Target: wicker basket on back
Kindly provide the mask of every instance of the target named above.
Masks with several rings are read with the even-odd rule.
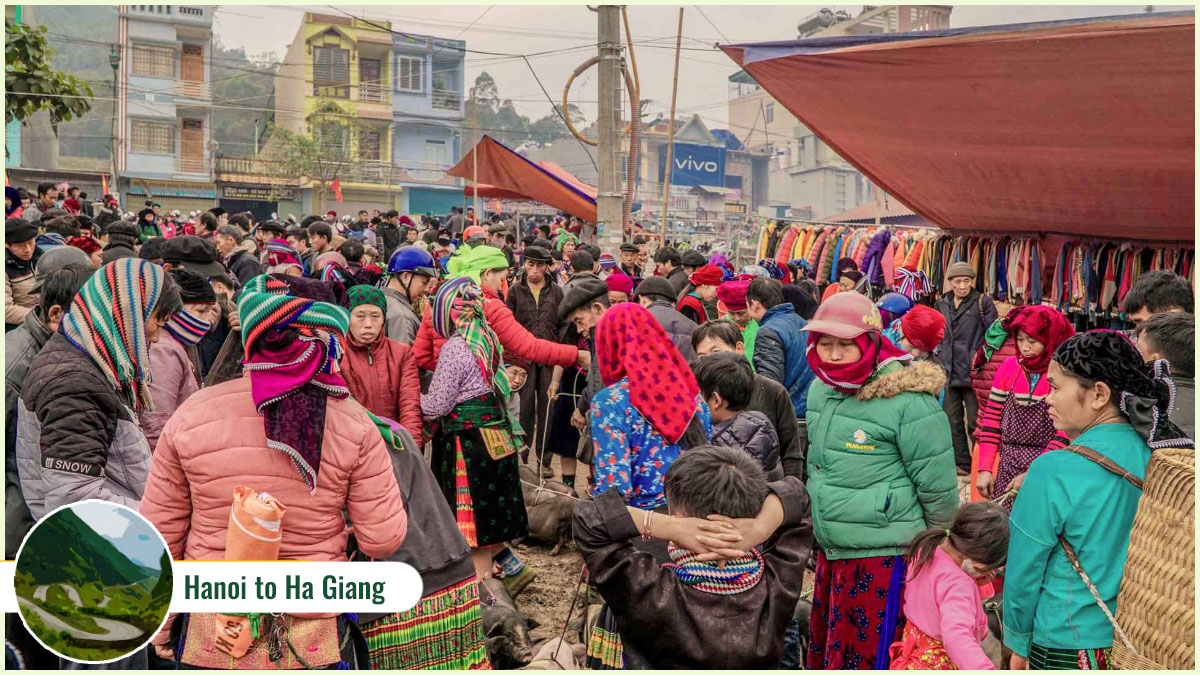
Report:
[[[1117,622],[1126,633],[1137,652],[1131,651],[1118,639],[1113,642],[1112,662],[1119,669],[1164,669],[1193,670],[1195,666],[1195,566],[1194,540],[1195,518],[1195,454],[1193,450],[1162,449],[1154,451],[1147,469],[1143,492],[1132,529],[1126,565],[1117,603]]]

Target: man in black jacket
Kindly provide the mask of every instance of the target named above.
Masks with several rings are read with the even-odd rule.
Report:
[[[256,248],[252,240],[243,238],[241,230],[232,224],[218,228],[214,239],[217,249],[227,267],[234,275],[240,285],[245,285],[249,280],[262,273],[262,267],[255,252],[252,250]]]
[[[633,279],[640,280],[643,275],[643,270],[637,263],[637,258],[639,251],[639,247],[631,243],[626,243],[621,245],[619,250],[621,261],[618,268],[627,276]]]
[[[684,288],[688,285],[688,275],[681,266],[681,254],[679,250],[670,246],[662,246],[654,253],[655,271],[657,275],[662,277],[669,281],[674,290],[673,302],[677,301]]]
[[[657,320],[685,359],[690,362],[696,355],[691,342],[691,337],[697,325],[675,309],[675,299],[677,295],[671,283],[666,279],[655,276],[643,280],[635,289],[633,301],[638,302]]]
[[[944,405],[951,427],[957,468],[960,475],[968,475],[971,463],[971,439],[974,435],[978,406],[971,384],[971,366],[975,353],[982,344],[986,332],[999,316],[992,300],[975,289],[976,272],[967,262],[956,262],[947,269],[946,278],[952,289],[938,300],[936,308],[945,316],[947,328],[939,350],[939,358],[948,375]]]
[[[382,261],[388,261],[395,250],[401,246],[402,236],[398,221],[399,213],[393,209],[384,214],[384,219],[375,229]]]
[[[563,290],[554,282],[548,270],[553,258],[545,248],[530,246],[524,253],[523,274],[509,289],[506,303],[519,324],[539,339],[558,341],[559,331],[559,306],[564,296]],[[526,366],[528,376],[520,398],[520,420],[530,447],[536,450],[541,448],[548,417],[548,391],[553,373],[553,367],[529,362]],[[547,473],[550,455],[546,454],[543,464],[543,474]]]

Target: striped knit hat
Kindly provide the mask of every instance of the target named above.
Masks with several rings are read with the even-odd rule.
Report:
[[[266,254],[266,263],[268,268],[273,268],[285,265],[295,265],[300,267],[306,276],[308,272],[306,266],[298,251],[284,239],[273,239],[267,243],[265,248]]]
[[[111,385],[124,396],[125,403],[137,412],[154,410],[148,386],[151,381],[149,354],[150,344],[146,335],[146,324],[153,313],[169,281],[163,269],[157,265],[135,258],[125,258],[103,265],[80,289],[62,323],[61,330],[69,342],[89,356],[105,375]]]
[[[347,310],[336,305],[290,296],[288,285],[267,275],[261,275],[250,280],[243,289],[238,305],[238,314],[241,324],[245,357],[250,358],[256,341],[269,329],[285,326],[298,329],[306,337],[313,337],[322,331],[327,333],[329,359],[335,364],[340,358],[342,351],[341,346],[348,331],[349,317]]]

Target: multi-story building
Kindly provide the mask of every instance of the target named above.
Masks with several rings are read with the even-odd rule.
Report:
[[[323,193],[319,181],[309,176],[300,181],[302,209],[309,213],[331,209],[343,215],[365,210],[396,208],[399,212],[446,214],[449,205],[462,202],[461,182],[443,173],[456,162],[461,151],[459,135],[463,118],[464,42],[393,31],[389,22],[313,13],[308,12],[275,77],[275,125],[318,141],[329,159]],[[337,204],[332,187],[333,178],[338,179],[343,201]]]
[[[743,70],[729,77],[729,96],[728,117],[730,128],[748,148],[770,156],[768,209],[774,216],[820,218],[845,211],[875,199],[875,189],[869,180],[839,156],[807,127],[765,91]],[[845,13],[822,10],[805,19],[798,27],[799,38],[810,38],[941,29],[948,27],[952,6],[866,6],[858,16],[852,17]]]
[[[123,5],[118,9],[118,42],[120,46],[117,167],[121,179],[122,205],[135,211],[148,199],[160,204],[165,211],[213,208],[218,201],[214,182],[210,76],[213,6]]]
[[[326,161],[322,167],[324,187],[320,177],[308,176],[301,182],[302,206],[305,212],[333,210],[343,215],[361,210],[398,208],[401,189],[397,186],[390,159],[392,144],[392,30],[389,22],[307,12],[275,78],[275,123],[280,127],[320,142]],[[344,201],[337,204],[332,186],[336,177]]]
[[[392,157],[397,168],[393,173],[402,188],[402,212],[445,216],[451,207],[463,203],[462,181],[445,175],[446,170],[456,164],[464,149],[462,130],[466,107],[464,100],[465,42],[421,35],[397,34],[393,36],[394,77],[392,94],[394,139]]]

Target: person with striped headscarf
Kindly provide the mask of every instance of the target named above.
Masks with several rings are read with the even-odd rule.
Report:
[[[153,410],[149,352],[167,322],[183,307],[178,287],[159,266],[131,257],[107,264],[91,276],[76,295],[56,334],[50,338],[31,366],[18,404],[17,457],[22,490],[33,517],[38,520],[58,507],[88,499],[104,499],[136,508],[142,497],[151,462],[151,450],[138,424],[139,416]]]
[[[507,541],[527,536],[529,527],[520,484],[515,438],[521,427],[506,411],[511,388],[502,359],[501,342],[484,317],[484,291],[469,277],[458,277],[441,285],[432,303],[432,326],[437,335],[445,340],[427,393],[421,396],[422,414],[433,424],[432,468],[443,493],[455,513],[458,526],[471,548],[477,574],[482,580],[492,576],[492,557]]]

